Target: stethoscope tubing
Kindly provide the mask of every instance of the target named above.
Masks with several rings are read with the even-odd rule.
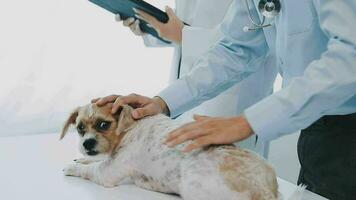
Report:
[[[264,26],[265,21],[266,17],[264,15],[262,21],[260,24],[256,23],[252,17],[251,10],[250,12],[250,7],[248,1],[249,0],[245,0],[246,10],[247,8],[248,16],[249,18],[251,23],[255,26],[261,28],[265,27]]]
[[[260,29],[261,29],[268,27],[273,25],[271,23],[267,24],[265,24],[266,22],[266,16],[262,16],[262,20],[261,23],[256,23],[252,16],[250,9],[250,5],[248,1],[249,0],[245,0],[245,5],[248,13],[248,17],[251,23],[254,27],[250,27],[248,26],[244,27],[244,31],[246,27],[247,29],[245,30],[250,31],[254,31]]]

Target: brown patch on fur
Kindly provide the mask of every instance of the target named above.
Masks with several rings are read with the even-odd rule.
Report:
[[[249,186],[244,184],[245,181],[241,180],[240,181],[241,177],[238,175],[237,170],[242,164],[243,163],[239,160],[233,157],[229,156],[225,156],[223,159],[223,163],[219,166],[220,173],[222,174],[225,181],[225,182],[230,189],[237,192],[242,192],[246,191],[249,187]]]
[[[242,149],[238,147],[230,147],[232,148],[228,147],[230,148],[224,148],[226,149],[225,152],[233,156],[237,156],[241,158],[241,157],[246,158],[251,158],[252,160],[253,156],[252,158],[251,153],[246,150]]]
[[[85,106],[79,113],[78,120],[76,121],[81,121],[85,123],[85,125],[89,128],[88,132],[95,133],[96,133],[97,140],[98,139],[104,139],[108,142],[108,146],[102,144],[102,148],[107,152],[100,152],[103,153],[107,153],[112,154],[112,153],[120,142],[120,135],[117,134],[116,131],[118,125],[117,118],[113,115],[111,113],[111,104],[108,104],[102,107],[99,107],[94,104],[92,104]],[[109,121],[112,123],[110,128],[107,131],[99,133],[95,128],[98,119]]]
[[[251,198],[255,200],[268,200],[277,199],[278,195],[278,185],[275,172],[271,166],[263,162],[263,160],[256,155],[250,152],[240,148],[236,147],[219,147],[223,149],[222,159],[219,165],[219,170],[227,186],[232,190],[238,192],[250,192]],[[267,185],[267,188],[261,188],[260,185],[261,183],[251,181],[254,177],[252,176],[260,176],[262,175],[265,179],[261,181],[264,182],[262,185]],[[257,171],[255,172],[259,174],[252,174],[250,170]]]
[[[110,146],[109,145],[108,151],[109,155],[114,156],[115,152],[116,153],[115,149],[116,150],[120,143],[122,139],[124,134],[120,135],[112,134],[113,133],[107,135],[103,135],[104,139],[105,137],[107,141],[108,141]]]
[[[66,134],[70,126],[70,125],[75,124],[76,120],[76,118],[77,118],[79,114],[79,109],[80,109],[79,107],[77,108],[73,111],[72,111],[70,115],[66,121],[62,129],[60,137],[60,140],[62,140]]]
[[[113,155],[120,144],[127,131],[134,121],[131,116],[131,112],[132,108],[126,105],[121,109],[119,113],[113,115],[111,112],[112,104],[107,104],[104,106],[100,107],[94,104],[90,104],[85,106],[78,108],[72,113],[65,124],[61,135],[64,137],[70,125],[74,124],[77,125],[81,122],[85,125],[87,133],[94,133],[98,142],[105,140],[107,142],[103,142],[100,144],[102,149],[101,153],[108,153],[109,155]],[[109,129],[105,131],[99,132],[96,128],[97,122],[100,120],[111,122],[111,125]]]

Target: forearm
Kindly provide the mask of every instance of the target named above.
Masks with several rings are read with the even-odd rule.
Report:
[[[169,108],[171,117],[175,117],[178,115],[199,105],[205,101],[215,97],[224,91],[247,77],[257,71],[258,67],[261,67],[265,60],[265,55],[261,55],[261,56],[252,61],[244,58],[246,52],[242,53],[240,57],[233,52],[227,47],[221,44],[211,50],[200,59],[192,71],[185,76],[173,83],[158,95],[165,101]]]
[[[343,104],[356,95],[356,50],[351,46],[338,41],[330,41],[329,50],[323,55],[321,59],[310,64],[302,77],[297,78],[287,87],[248,109],[245,113],[255,132],[263,138],[268,139],[273,139],[285,134],[291,133],[305,128],[318,119],[325,115],[340,114],[347,114],[356,112],[356,105],[343,106]]]
[[[170,114],[169,107],[168,107],[166,102],[160,97],[159,96],[155,96],[153,99],[160,108],[161,109],[161,113],[165,115],[170,116]]]
[[[205,54],[201,57],[195,65],[193,70],[185,76],[164,90],[159,95],[167,104],[170,111],[171,117],[175,117],[180,114],[202,103],[203,102],[216,96],[233,85],[247,77],[261,67],[266,58],[268,47],[262,30],[251,32],[247,34],[242,30],[245,25],[245,21],[249,20],[244,9],[235,1],[231,6],[225,19],[220,28],[223,38]],[[253,15],[257,17],[257,11],[252,11]]]
[[[266,139],[272,139],[282,135],[294,132],[307,127],[312,123],[324,115],[341,114],[347,114],[356,112],[356,104],[345,103],[355,98],[356,90],[356,36],[352,33],[356,32],[356,28],[352,19],[356,17],[355,11],[356,5],[355,1],[338,1],[326,0],[317,2],[315,6],[317,8],[319,17],[319,23],[325,35],[329,38],[325,52],[321,55],[319,59],[311,62],[304,72],[302,76],[294,79],[289,86],[259,103],[246,110],[245,114],[248,120],[257,134]]]

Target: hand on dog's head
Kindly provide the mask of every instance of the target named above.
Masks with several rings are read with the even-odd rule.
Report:
[[[134,125],[135,121],[132,117],[131,113],[133,108],[127,105],[122,106],[117,113],[111,115],[111,110],[112,104],[108,104],[104,106],[100,107],[95,104],[89,104],[85,106],[76,108],[70,115],[66,121],[61,132],[60,141],[66,135],[70,126],[74,125],[81,139],[79,149],[84,155],[93,156],[100,154],[112,154],[120,143],[121,140],[126,132]]]

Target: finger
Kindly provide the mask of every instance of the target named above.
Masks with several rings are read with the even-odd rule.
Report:
[[[166,139],[167,140],[163,143],[167,144],[169,143],[181,135],[187,132],[191,129],[194,129],[191,127],[196,127],[194,126],[195,122],[191,122],[193,123],[189,123],[171,132]]]
[[[135,16],[140,19],[144,21],[153,26],[153,28],[158,29],[159,29],[162,24],[162,23],[157,20],[156,18],[145,12],[141,10],[134,9],[134,10],[136,14]]]
[[[142,32],[140,25],[140,20],[137,20],[135,32],[137,35],[143,35],[146,33]]]
[[[191,130],[193,131],[187,132],[184,134],[180,135],[168,143],[167,142],[167,146],[171,148],[188,141],[191,140],[193,140],[203,136],[204,135],[206,135],[203,132],[195,130]]]
[[[94,98],[96,99],[92,99],[91,102],[91,103],[95,103],[101,99],[102,98]]]
[[[208,116],[204,116],[195,114],[194,115],[193,117],[195,121],[199,121],[204,120],[210,118]]]
[[[167,14],[170,20],[171,19],[176,18],[177,17],[173,9],[168,6],[166,6],[165,9]]]
[[[139,108],[135,109],[132,113],[132,117],[135,119],[139,119],[149,116],[151,116],[159,113],[155,113],[155,111],[152,105],[149,105],[142,108]]]
[[[132,32],[136,35],[141,35],[141,33],[142,33],[139,25],[140,23],[141,22],[137,19],[130,27]]]
[[[211,142],[214,141],[208,136],[203,136],[205,137],[201,137],[195,140],[185,148],[182,152],[187,153],[188,153],[195,149],[201,148],[205,146],[207,146],[215,143]]]
[[[105,104],[114,102],[119,96],[120,95],[112,95],[102,98],[96,102],[96,105],[101,106],[105,105]]]
[[[114,114],[118,111],[120,107],[126,104],[141,104],[143,100],[143,97],[139,95],[133,94],[126,96],[121,96],[115,100],[115,101],[112,107],[112,114]]]
[[[134,23],[135,19],[133,18],[129,18],[125,20],[124,19],[123,24],[124,26],[128,27]]]
[[[120,14],[116,14],[115,17],[115,21],[119,22],[122,21]]]
[[[136,25],[135,26],[136,22],[136,21],[129,26],[129,27],[132,32],[135,33]]]
[[[111,113],[114,114],[119,110],[119,108],[123,106],[124,104],[125,103],[121,100],[122,96],[121,98],[117,98],[113,104],[112,107]]]

